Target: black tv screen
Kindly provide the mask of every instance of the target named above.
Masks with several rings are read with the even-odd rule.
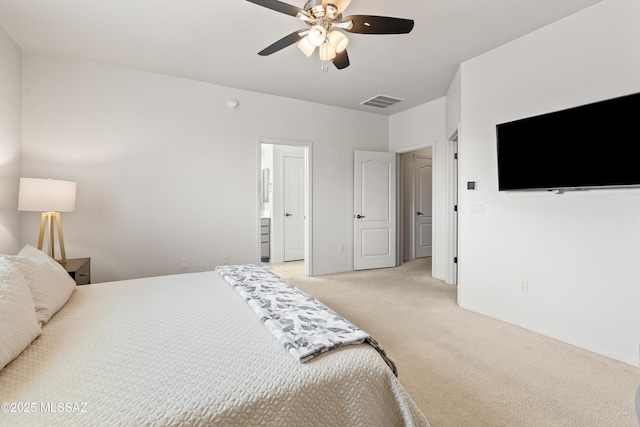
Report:
[[[640,186],[640,99],[639,93],[496,125],[499,190],[558,190],[607,187]]]

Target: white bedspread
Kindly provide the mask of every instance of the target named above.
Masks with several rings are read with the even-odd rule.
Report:
[[[427,426],[427,422],[376,350],[366,344],[333,350],[305,364],[294,361],[268,332],[239,296],[214,271],[108,283],[78,287],[65,307],[44,326],[42,335],[15,360],[0,372],[0,425],[139,426],[143,425],[288,426]]]

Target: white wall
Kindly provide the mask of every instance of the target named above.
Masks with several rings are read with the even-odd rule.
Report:
[[[20,49],[0,26],[0,179],[0,253],[7,254],[15,254],[19,250],[20,238],[20,215],[17,209],[20,167],[21,117],[21,93],[22,53]]]
[[[389,151],[399,153],[414,151],[429,146],[433,147],[434,178],[434,203],[433,207],[434,223],[434,242],[432,262],[432,276],[444,280],[446,265],[446,217],[446,156],[446,143],[445,124],[446,98],[436,100],[393,115],[389,117]]]
[[[23,67],[23,176],[46,177],[78,181],[76,212],[63,214],[67,257],[91,256],[93,281],[101,281],[211,269],[228,255],[231,263],[259,262],[258,232],[259,190],[258,137],[313,142],[314,200],[314,275],[352,270],[353,263],[353,150],[387,150],[388,121],[385,116],[348,110],[154,74],[94,62],[48,57],[25,52]],[[38,215],[25,213],[22,222],[22,243],[34,243],[38,226]],[[238,109],[228,109],[225,102],[231,98],[239,99]],[[181,257],[190,258],[190,270],[180,270]],[[345,244],[344,253],[338,253],[338,244]]]
[[[459,129],[458,128],[461,118],[461,98],[462,94],[461,89],[461,71],[460,67],[451,83],[446,96],[446,134],[447,138],[451,138]]]
[[[640,189],[596,190],[555,195],[545,192],[497,192],[495,124],[640,91],[640,3],[636,0],[606,0],[592,7],[463,64],[461,76],[462,96],[460,154],[461,181],[478,180],[478,191],[460,190],[459,302],[461,306],[490,315],[634,365],[639,365],[640,321],[640,290],[637,265],[640,258]],[[484,214],[468,213],[471,203],[484,203]],[[602,141],[602,150],[616,149],[616,141]],[[528,280],[529,293],[520,292],[520,283]],[[594,153],[593,162],[597,168],[598,155]],[[632,122],[620,126],[638,126]]]

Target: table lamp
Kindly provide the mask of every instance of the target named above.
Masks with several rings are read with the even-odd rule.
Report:
[[[54,237],[54,223],[56,224],[62,263],[66,263],[66,255],[60,216],[60,212],[70,212],[75,210],[76,190],[76,182],[47,179],[25,178],[20,178],[18,209],[21,211],[37,211],[42,212],[38,244],[38,249],[42,250],[46,224],[49,227],[50,243],[49,255],[55,260]]]

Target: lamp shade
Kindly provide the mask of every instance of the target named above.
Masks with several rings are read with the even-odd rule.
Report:
[[[326,40],[327,32],[325,28],[320,25],[314,25],[310,30],[308,36],[309,42],[314,46],[318,47],[323,44]]]
[[[76,182],[46,179],[26,178],[20,178],[18,209],[22,211],[57,212],[70,212],[75,210],[76,192]]]
[[[308,36],[306,36],[297,44],[300,49],[306,56],[310,57],[313,53],[316,47],[310,43]]]
[[[336,52],[332,45],[328,42],[325,42],[320,46],[319,51],[320,58],[322,61],[326,61],[334,59],[336,56]]]
[[[343,52],[346,48],[349,42],[348,38],[344,34],[339,31],[332,31],[329,36],[329,42],[332,46],[334,51],[337,53]]]

